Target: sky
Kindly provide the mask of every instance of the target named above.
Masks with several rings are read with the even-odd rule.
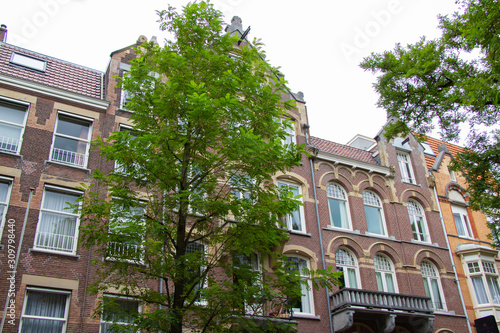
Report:
[[[432,39],[440,36],[437,14],[448,15],[459,9],[453,0],[280,0],[212,0],[213,5],[223,12],[225,21],[229,24],[233,16],[240,16],[244,28],[251,27],[249,39],[259,38],[263,42],[269,63],[280,68],[292,92],[303,92],[308,112],[311,135],[344,144],[358,134],[374,138],[386,121],[386,112],[375,105],[379,97],[372,86],[377,76],[360,68],[359,63],[373,52],[377,53],[393,49],[397,42],[403,45],[416,43],[422,35]],[[106,70],[111,52],[135,43],[140,34],[149,38],[156,36],[159,42],[168,36],[158,28],[156,10],[166,9],[169,4],[179,9],[188,2],[183,0],[18,0],[1,3],[0,24],[6,24],[8,31],[7,42],[43,54],[102,71]]]

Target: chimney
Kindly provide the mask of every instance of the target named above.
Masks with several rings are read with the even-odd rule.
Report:
[[[1,24],[0,27],[0,42],[6,42],[7,38],[7,26],[5,24]]]

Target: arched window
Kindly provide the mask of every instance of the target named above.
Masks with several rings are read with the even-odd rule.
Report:
[[[445,310],[445,303],[440,280],[437,268],[433,264],[428,261],[424,260],[421,264],[421,269],[425,291],[427,296],[431,298],[435,310]]]
[[[385,221],[384,220],[382,206],[380,198],[373,192],[366,190],[363,193],[363,200],[365,213],[367,222],[368,232],[371,233],[381,235],[386,235]]]
[[[297,209],[297,210],[286,216],[286,220],[287,228],[294,231],[305,232],[304,213],[302,204]],[[299,184],[286,182],[282,181],[278,181],[278,187],[287,187],[291,191],[294,196],[302,195],[301,187]],[[302,201],[302,199],[298,199]]]
[[[341,283],[340,288],[346,287],[347,288],[360,288],[358,268],[357,261],[354,255],[349,251],[345,249],[339,248],[336,252],[335,258],[336,260],[337,271],[342,271],[343,275],[341,279]]]
[[[328,183],[326,187],[326,191],[328,199],[328,203],[330,215],[331,225],[339,228],[350,229],[350,226],[348,214],[348,205],[347,196],[343,188],[336,184],[332,183]]]
[[[304,313],[313,314],[313,308],[311,281],[309,280],[310,276],[309,269],[310,271],[310,265],[309,260],[304,259],[300,257],[294,257],[290,256],[287,257],[286,268],[288,270],[298,271],[298,273],[301,279],[301,296],[291,300],[292,307],[293,313]]]
[[[379,291],[389,292],[393,293],[398,292],[397,284],[394,271],[394,266],[391,260],[384,255],[378,254],[374,258],[374,266],[376,274],[377,286]]]
[[[410,199],[407,203],[407,208],[411,224],[413,235],[413,239],[419,241],[426,242],[430,242],[425,216],[422,207],[416,202]]]

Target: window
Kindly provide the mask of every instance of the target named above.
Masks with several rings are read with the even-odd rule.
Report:
[[[252,178],[246,175],[239,174],[235,174],[230,177],[231,192],[236,200],[241,200],[245,199],[250,200],[250,193],[248,190],[253,186],[254,182]]]
[[[80,192],[62,189],[46,186],[44,190],[38,224],[35,236],[35,241],[34,248],[40,249],[75,254],[76,250],[79,221],[78,215],[70,205],[77,205],[77,199],[81,196]]]
[[[402,180],[404,182],[415,184],[415,179],[412,168],[411,164],[410,155],[406,153],[400,152],[398,152],[397,155],[398,162],[401,174]]]
[[[328,183],[326,187],[326,191],[328,199],[328,204],[329,208],[331,225],[339,228],[350,229],[350,225],[348,215],[348,208],[347,196],[345,192],[342,187],[336,184],[332,183]]]
[[[26,120],[26,115],[28,114],[26,105],[21,105],[9,102],[4,100],[0,100],[0,151],[18,154],[19,153],[22,141],[22,137]]]
[[[45,72],[46,68],[46,61],[33,57],[22,54],[17,53],[13,52],[10,61],[10,63],[38,71],[43,72]]]
[[[467,265],[469,275],[474,291],[478,305],[487,304],[500,304],[500,291],[498,281],[498,274],[494,262],[484,261],[475,261],[473,262],[468,262]]]
[[[375,267],[377,286],[379,291],[394,293],[398,292],[397,285],[395,277],[394,268],[392,261],[384,255],[379,254],[374,257],[374,269]]]
[[[448,167],[448,170],[450,178],[451,181],[455,182],[457,181],[455,172],[452,169],[451,171]]]
[[[104,295],[103,300],[103,306],[100,323],[100,333],[115,332],[112,328],[114,326],[121,326],[122,330],[119,331],[122,332],[124,326],[128,326],[132,325],[137,316],[141,311],[141,306],[139,301],[135,299],[111,295]],[[136,330],[132,328],[129,332],[136,332]]]
[[[9,202],[11,187],[11,179],[8,179],[0,177],[0,237],[1,239],[2,232],[4,229],[6,217],[7,210]]]
[[[473,238],[473,236],[468,217],[467,211],[464,207],[456,206],[453,205],[451,206],[458,236]]]
[[[421,265],[421,269],[425,291],[427,296],[431,298],[434,309],[439,310],[445,310],[444,298],[443,295],[442,288],[437,269],[433,264],[427,261],[422,261]]]
[[[386,235],[385,226],[381,201],[377,195],[370,191],[366,190],[362,193],[365,213],[367,222],[368,232],[371,233],[381,235]]]
[[[53,142],[50,160],[52,161],[74,166],[83,167],[87,166],[88,155],[90,144],[92,124],[91,120],[81,118],[67,115],[63,113],[59,113],[54,134]]]
[[[66,332],[67,321],[69,306],[69,301],[71,293],[67,291],[57,290],[51,290],[39,288],[27,287],[20,325],[19,332],[24,333],[36,332],[47,333]]]
[[[430,242],[429,237],[427,229],[427,225],[423,209],[418,203],[410,199],[407,203],[407,208],[411,224],[413,235],[413,239],[419,241],[426,242]]]
[[[289,119],[285,120],[286,119],[280,119],[281,124],[287,124],[287,127],[286,125],[285,130],[287,134],[284,140],[283,139],[283,144],[288,145],[294,143],[296,143],[295,128],[295,123]]]
[[[132,261],[138,263],[142,263],[143,255],[143,248],[141,244],[143,239],[142,227],[145,210],[143,206],[139,205],[140,206],[121,207],[115,206],[115,209],[112,214],[112,219],[109,226],[109,240],[107,246],[107,259],[122,260]]]
[[[340,288],[360,288],[358,269],[357,262],[354,255],[350,251],[341,248],[337,250],[335,255],[337,271],[343,272],[343,276],[341,277]]]
[[[188,275],[185,292],[190,288],[190,285],[193,285],[192,294],[195,299],[199,304],[204,302],[200,294],[201,290],[206,287],[205,268],[206,251],[207,251],[206,247],[203,243],[199,242],[190,242],[186,248],[186,256],[190,256],[188,260],[191,264],[188,268]]]
[[[286,216],[286,224],[288,229],[294,231],[305,232],[303,207],[301,204],[297,209],[297,210]],[[279,180],[278,185],[281,188],[288,188],[289,191],[291,191],[294,197],[301,195],[301,186],[297,184],[290,183],[286,183]]]
[[[241,301],[241,306],[245,308],[245,313],[251,315],[262,315],[262,301],[259,297],[259,295],[262,279],[262,273],[259,255],[255,253],[249,255],[233,253],[233,285],[236,290],[243,291]]]
[[[291,300],[290,301],[292,308],[293,313],[304,313],[313,314],[311,284],[309,280],[310,276],[310,271],[309,261],[305,259],[298,257],[287,257],[286,270],[297,271],[300,277],[301,291],[301,296]]]

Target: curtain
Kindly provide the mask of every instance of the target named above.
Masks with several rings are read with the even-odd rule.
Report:
[[[382,277],[382,273],[380,272],[376,272],[376,275],[377,287],[379,291],[385,291],[384,289]]]
[[[341,228],[348,228],[347,217],[346,207],[346,203],[343,201],[330,198],[328,198],[328,202],[329,204],[331,221],[333,226]]]
[[[68,297],[64,294],[59,294],[28,290],[27,297],[28,298],[23,316],[30,316],[49,317],[46,319],[38,319],[22,318],[22,328],[21,333],[51,333],[62,332],[65,321],[54,321],[49,318],[57,318],[64,319],[65,317],[66,302]]]
[[[437,279],[430,279],[431,283],[432,293],[434,297],[433,298],[433,299],[436,309],[443,309],[443,305],[441,296],[439,288]]]
[[[457,213],[453,213],[453,215],[455,222],[457,230],[458,235],[461,236],[466,236],[466,232],[464,227],[463,222],[461,218],[461,215]]]
[[[356,275],[356,270],[352,268],[348,268],[347,270],[348,274],[348,279],[349,283],[348,287],[351,288],[358,288],[358,285]]]
[[[380,208],[373,207],[364,205],[366,220],[367,220],[368,232],[381,235],[384,234],[380,212]]]
[[[395,291],[394,282],[392,274],[386,273],[385,275],[387,288],[387,292],[389,292],[394,293]]]
[[[489,303],[484,284],[482,277],[483,276],[472,276],[471,279],[474,289],[476,297],[478,304],[482,304]]]
[[[498,280],[497,277],[487,276],[487,281],[491,296],[494,304],[500,304],[500,292],[498,284]]]

